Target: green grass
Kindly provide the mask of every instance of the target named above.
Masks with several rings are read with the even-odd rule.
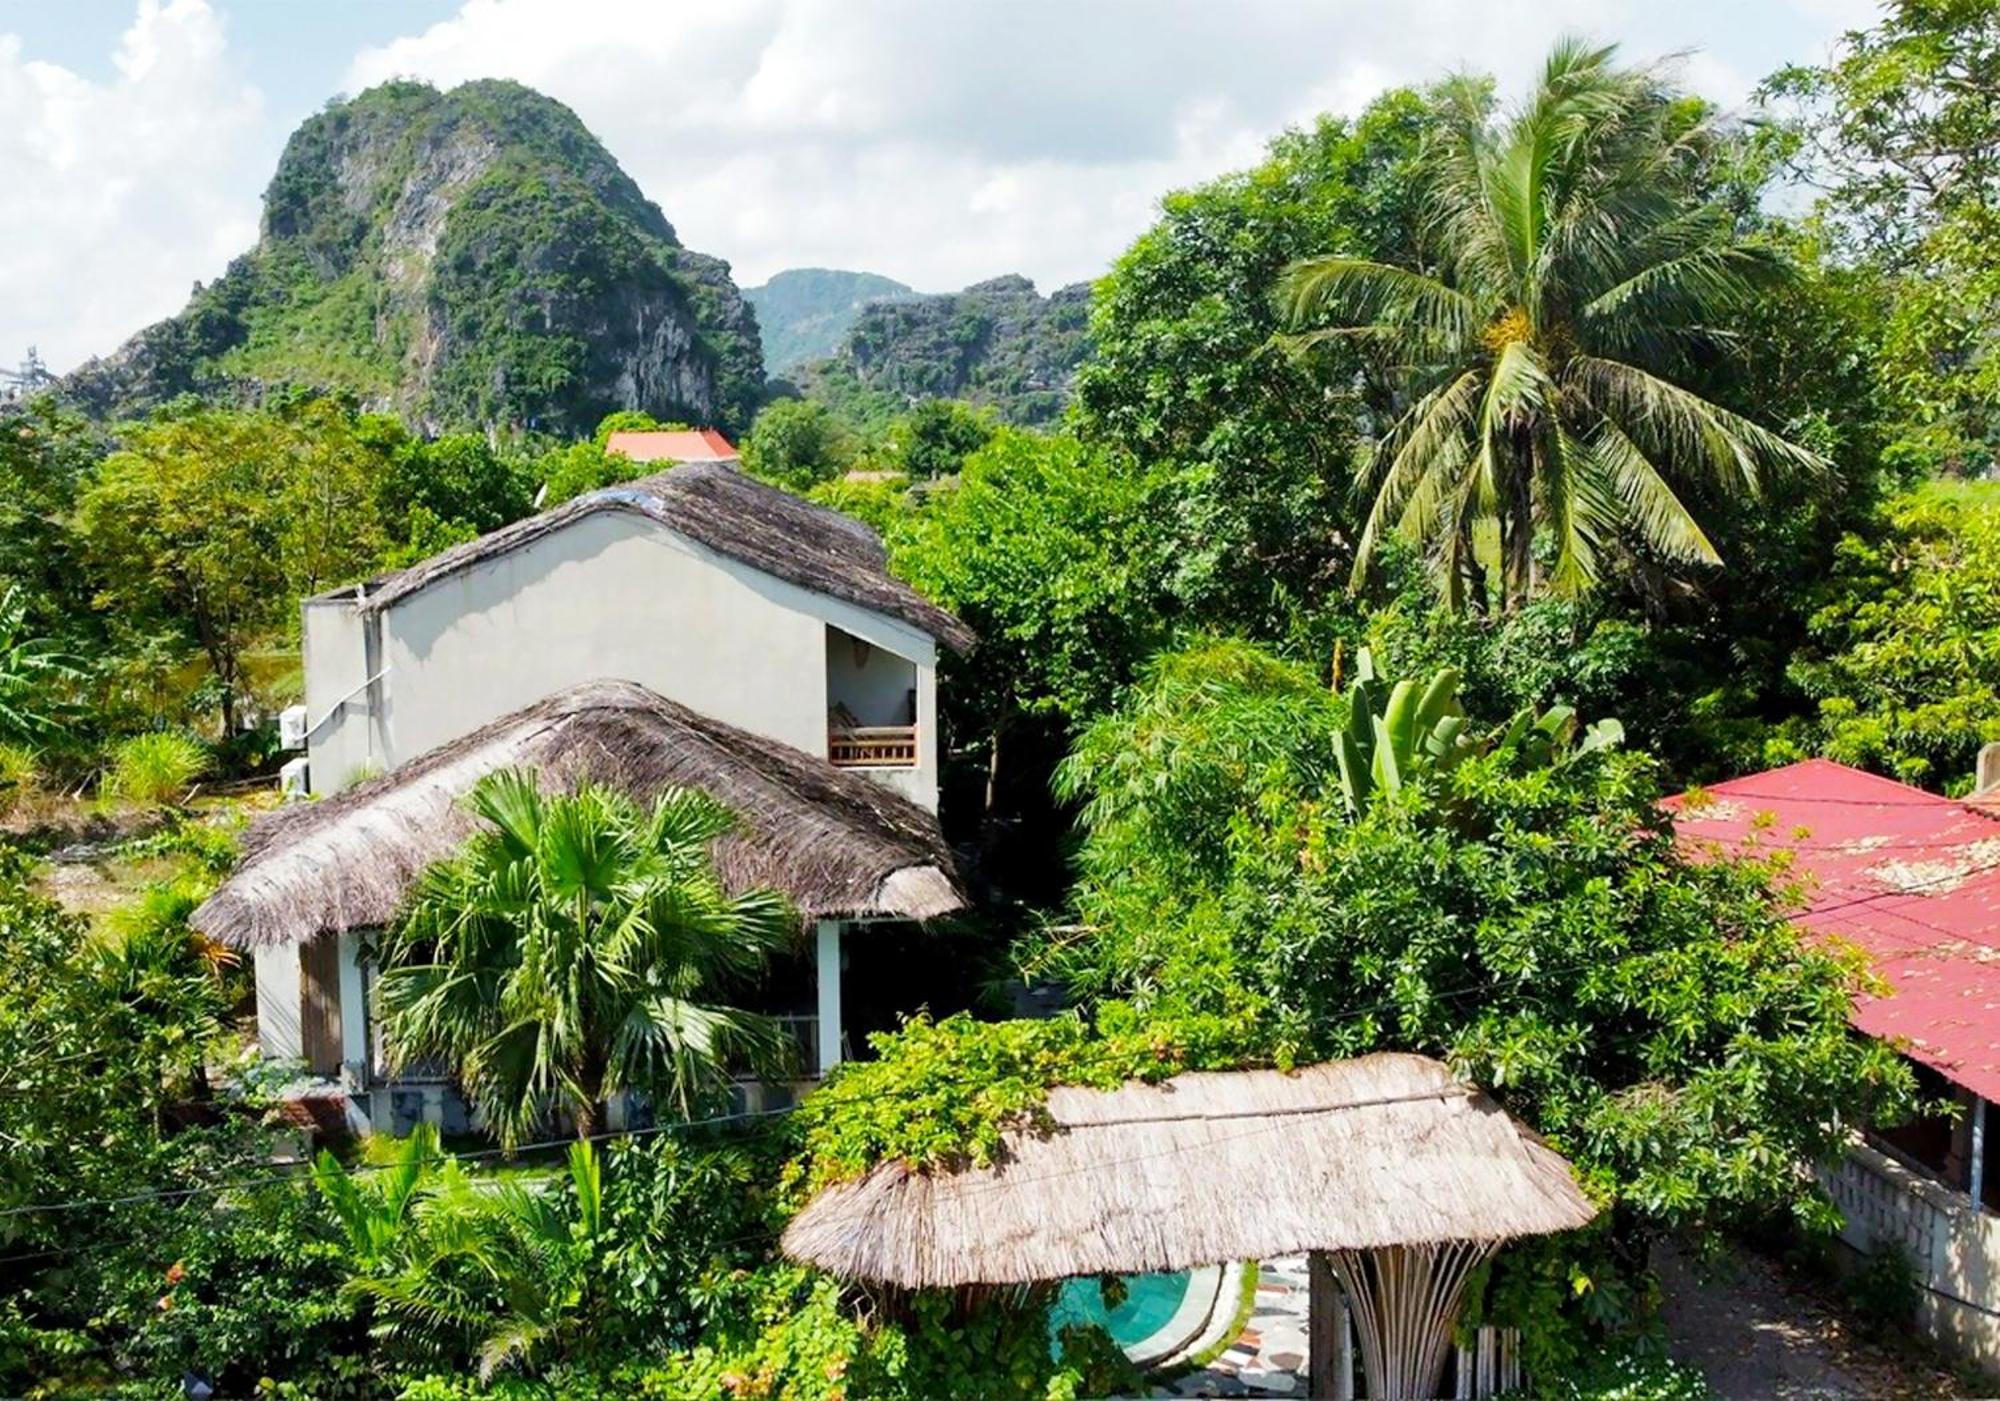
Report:
[[[109,768],[100,787],[100,798],[147,807],[175,805],[185,800],[193,783],[209,766],[211,757],[206,747],[186,732],[167,730],[140,735],[119,743],[112,751]]]

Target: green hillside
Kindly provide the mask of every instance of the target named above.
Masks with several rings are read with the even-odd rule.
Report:
[[[1090,351],[1090,284],[1073,284],[1042,297],[1028,278],[1010,274],[973,285],[958,293],[919,296],[864,306],[836,355],[801,369],[797,376],[802,391],[863,422],[881,419],[920,399],[943,397],[990,405],[1007,421],[1024,424],[1052,423],[1067,405],[1075,372]]]
[[[804,267],[777,273],[761,286],[744,289],[743,296],[756,310],[762,336],[765,371],[774,376],[835,353],[864,307],[872,302],[916,296],[907,285],[878,274]]]
[[[740,429],[762,393],[762,358],[756,321],[722,261],[684,248],[666,219],[568,107],[516,83],[482,80],[443,92],[419,83],[393,82],[328,106],[293,133],[266,192],[260,240],[177,316],[143,330],[113,356],[87,364],[64,383],[70,397],[100,416],[133,414],[184,392],[243,402],[284,384],[343,390],[430,428],[505,426],[581,432],[621,407]]]

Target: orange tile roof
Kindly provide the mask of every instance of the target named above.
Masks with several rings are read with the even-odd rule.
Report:
[[[606,445],[607,452],[620,454],[636,462],[668,461],[685,463],[737,459],[737,448],[722,433],[710,428],[696,430],[619,431],[611,434]]]

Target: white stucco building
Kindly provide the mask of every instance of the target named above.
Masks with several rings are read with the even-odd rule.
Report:
[[[390,921],[412,879],[470,830],[455,802],[485,771],[532,762],[553,783],[617,781],[641,794],[673,782],[707,787],[739,812],[747,831],[721,859],[733,882],[783,888],[811,924],[817,996],[799,1027],[818,1071],[841,1056],[843,943],[869,921],[931,918],[962,903],[937,825],[937,647],[969,647],[965,627],[890,575],[880,541],[860,523],[759,483],[720,461],[691,465],[582,497],[384,578],[304,602],[305,746],[311,802],[286,809],[253,830],[241,867],[196,915],[198,928],[255,953],[260,1042],[269,1055],[299,1058],[349,1099],[353,1119],[382,1126],[449,1111],[442,1085],[392,1082],[385,1074],[370,1010],[370,933]]]

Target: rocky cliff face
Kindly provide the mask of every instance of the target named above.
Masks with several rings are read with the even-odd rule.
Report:
[[[267,192],[260,241],[174,318],[143,330],[115,355],[82,367],[64,383],[72,398],[104,416],[141,412],[182,392],[244,400],[290,384],[346,391],[430,429],[494,425],[582,433],[613,409],[638,408],[659,417],[744,429],[763,390],[757,319],[720,260],[682,248],[672,226],[567,107],[515,83],[484,80],[441,93],[423,84],[391,83],[331,106],[294,132]]]
[[[806,393],[837,403],[870,398],[903,403],[926,397],[953,397],[990,405],[1007,421],[1029,424],[1050,423],[1064,411],[1077,367],[1090,352],[1088,283],[1063,287],[1043,298],[1028,278],[1010,274],[971,286],[960,292],[873,302],[860,309],[837,355],[799,372]]]

